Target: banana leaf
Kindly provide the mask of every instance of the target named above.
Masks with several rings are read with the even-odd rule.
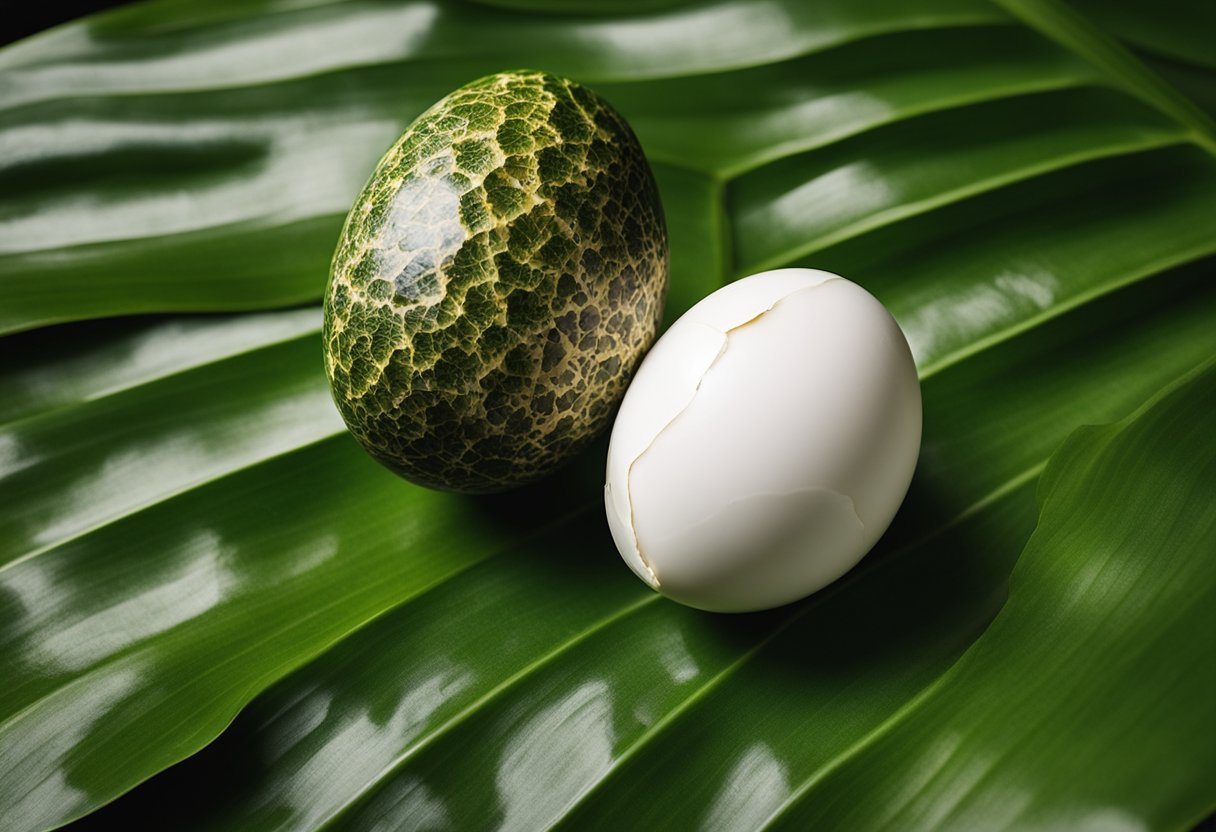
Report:
[[[1205,45],[1216,40],[1210,16],[1173,4],[880,0],[810,4],[774,0],[674,3],[194,2],[154,0],[70,24],[0,50],[0,535],[0,812],[13,830],[128,824],[213,829],[440,828],[1188,828],[1216,807],[1216,575],[1216,440],[1210,428],[1216,340],[1216,73]],[[486,72],[529,65],[588,82],[630,118],[656,170],[673,244],[668,320],[724,282],[769,266],[807,265],[836,270],[867,287],[894,312],[914,348],[925,397],[925,441],[912,493],[880,546],[842,581],[790,608],[746,616],[705,615],[662,600],[633,578],[616,556],[600,508],[603,443],[546,482],[507,495],[468,497],[417,489],[379,468],[342,431],[321,370],[318,301],[342,217],[377,157],[412,118],[447,90]]]

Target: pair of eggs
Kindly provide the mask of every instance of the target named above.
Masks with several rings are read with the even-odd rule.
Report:
[[[856,284],[822,271],[783,268],[731,283],[694,306],[655,343],[667,284],[667,239],[657,188],[639,144],[623,118],[585,87],[540,72],[512,72],[489,76],[457,90],[419,117],[382,159],[349,215],[338,246],[325,299],[325,363],[336,403],[351,432],[371,455],[407,479],[432,487],[471,492],[503,490],[542,477],[575,454],[615,418],[608,455],[605,500],[610,530],[624,561],[653,588],[684,604],[717,612],[764,609],[794,601],[831,582],[853,566],[885,531],[904,497],[918,455],[921,423],[920,392],[912,356],[899,327],[879,302]]]

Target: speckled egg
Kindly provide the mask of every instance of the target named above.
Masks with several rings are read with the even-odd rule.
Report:
[[[432,487],[469,492],[497,491],[529,482],[558,467],[605,427],[660,322],[668,275],[667,237],[658,191],[640,145],[624,119],[596,94],[571,81],[531,70],[487,76],[453,92],[420,116],[381,160],[345,221],[325,295],[324,352],[334,399],[350,431],[373,457],[409,480]]]

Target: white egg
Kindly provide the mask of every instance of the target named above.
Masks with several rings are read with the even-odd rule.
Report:
[[[738,280],[703,299],[670,327],[641,364],[616,416],[608,454],[605,498],[610,530],[626,564],[653,588],[684,604],[712,611],[750,611],[784,605],[820,589],[852,568],[885,532],[906,494],[918,458],[922,420],[919,382],[911,351],[897,323],[877,299],[854,283],[825,271],[783,268]]]

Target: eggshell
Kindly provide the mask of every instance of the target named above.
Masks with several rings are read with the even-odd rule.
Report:
[[[662,336],[640,366],[617,414],[609,448],[605,497],[610,530],[625,562],[648,584],[677,601],[710,611],[749,611],[784,605],[820,589],[853,567],[887,529],[907,491],[918,456],[921,432],[921,400],[916,368],[905,337],[883,305],[861,287],[828,271],[784,269],[754,275],[726,286],[694,306]]]

